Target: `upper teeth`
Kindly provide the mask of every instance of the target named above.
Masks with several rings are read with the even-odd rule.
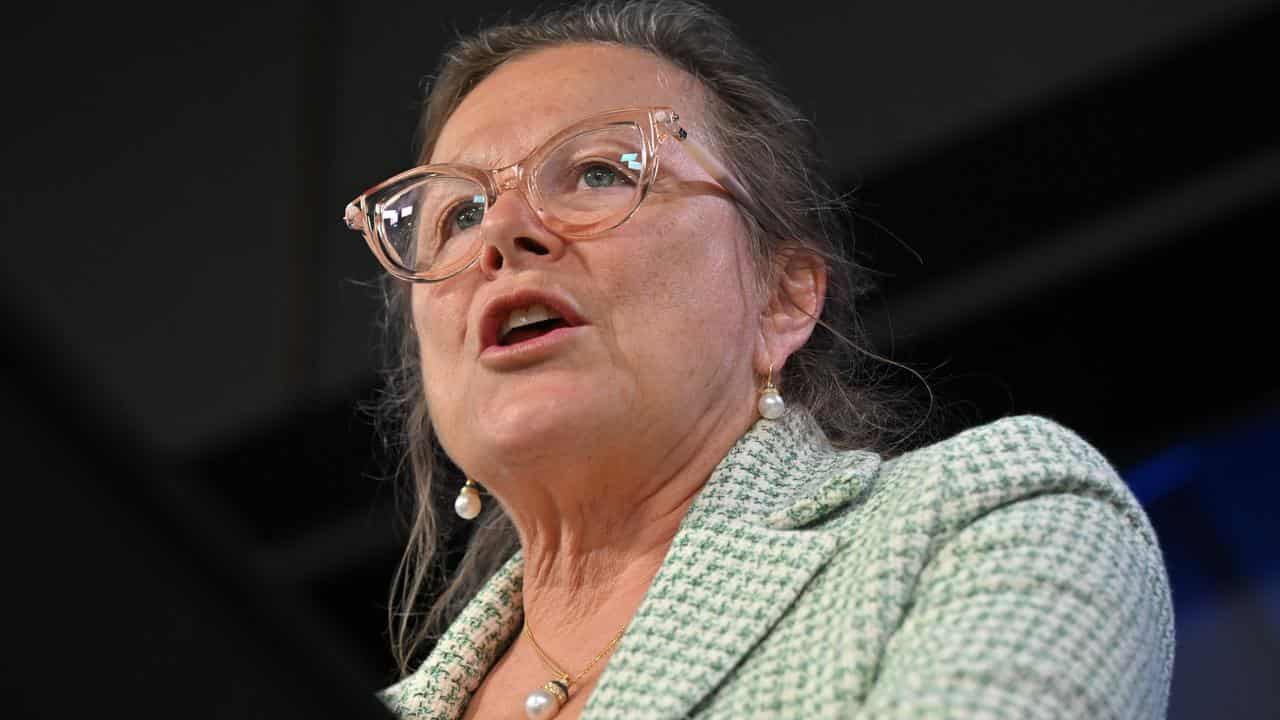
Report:
[[[535,323],[551,319],[559,319],[561,315],[541,304],[535,304],[525,308],[513,310],[500,327],[499,338],[505,336],[510,330]]]

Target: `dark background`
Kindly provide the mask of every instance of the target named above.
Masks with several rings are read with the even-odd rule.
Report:
[[[384,629],[387,588],[405,536],[384,454],[360,405],[377,397],[377,265],[359,237],[338,222],[344,203],[368,185],[408,166],[421,84],[451,33],[534,3],[292,3],[161,8],[28,6],[9,17],[5,53],[3,307],[8,504],[9,618],[21,633],[4,669],[24,709],[68,707],[57,693],[71,683],[120,699],[211,692],[215,717],[318,684],[346,685],[358,695],[393,677]],[[858,252],[882,277],[882,290],[863,313],[881,350],[927,374],[945,412],[944,433],[1013,413],[1040,413],[1069,425],[1105,452],[1144,503],[1162,542],[1173,583],[1179,642],[1170,718],[1280,716],[1280,566],[1273,448],[1280,440],[1280,385],[1275,376],[1276,276],[1271,260],[1280,227],[1280,115],[1275,106],[1280,7],[1258,0],[1003,2],[720,4],[818,124],[839,187],[856,191]],[[274,678],[293,677],[251,691],[245,677]]]

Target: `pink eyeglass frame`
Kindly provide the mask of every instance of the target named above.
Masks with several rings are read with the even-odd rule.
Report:
[[[427,277],[407,271],[392,260],[378,229],[382,227],[379,206],[370,207],[370,198],[386,188],[415,178],[445,175],[473,181],[485,190],[486,212],[504,192],[520,188],[540,220],[553,232],[572,239],[588,238],[617,227],[626,222],[641,205],[658,173],[660,147],[670,137],[676,138],[693,158],[743,209],[752,215],[753,205],[744,188],[704,146],[692,139],[679,123],[679,115],[670,107],[628,107],[597,114],[577,122],[547,139],[522,160],[502,168],[487,170],[464,164],[450,163],[422,165],[397,174],[365,190],[346,206],[343,218],[349,228],[361,232],[370,249],[389,274],[403,281],[429,283],[448,280],[474,265],[482,253],[484,242],[478,243],[475,253],[454,269],[446,268],[439,277]],[[541,208],[540,196],[531,170],[539,167],[547,154],[572,137],[590,130],[630,123],[641,130],[644,173],[639,179],[635,202],[617,217],[581,225],[568,224]]]

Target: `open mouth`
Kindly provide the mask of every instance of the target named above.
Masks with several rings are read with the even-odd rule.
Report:
[[[500,327],[497,345],[502,346],[510,346],[540,337],[555,330],[570,325],[557,312],[541,304],[535,304],[530,306],[513,310]]]
[[[551,319],[512,329],[500,337],[498,344],[502,346],[512,345],[539,337],[559,328],[569,326],[561,319]]]

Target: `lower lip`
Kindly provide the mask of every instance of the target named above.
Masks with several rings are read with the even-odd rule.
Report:
[[[548,357],[556,352],[561,346],[570,341],[583,330],[586,326],[563,326],[539,336],[508,346],[492,345],[484,349],[480,355],[480,360],[483,364],[498,369],[506,369],[525,365]]]

